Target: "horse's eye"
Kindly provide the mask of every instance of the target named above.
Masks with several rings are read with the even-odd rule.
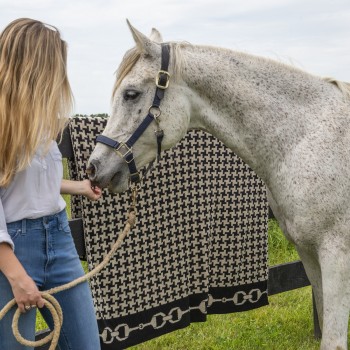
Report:
[[[131,100],[135,100],[140,94],[140,92],[133,90],[126,90],[124,93],[124,100],[128,101]]]

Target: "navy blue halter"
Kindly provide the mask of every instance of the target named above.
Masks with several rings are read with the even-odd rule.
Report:
[[[156,90],[153,102],[149,110],[147,115],[135,131],[126,142],[119,142],[103,135],[98,135],[96,141],[113,148],[118,155],[124,159],[128,166],[130,174],[130,182],[135,184],[141,181],[141,177],[136,167],[132,148],[135,143],[147,128],[155,120],[157,124],[157,129],[155,133],[157,141],[157,157],[159,158],[161,151],[161,143],[165,133],[159,128],[160,104],[162,99],[169,84],[169,80],[170,76],[168,70],[170,55],[170,46],[167,44],[161,44],[162,51],[161,68],[156,77]]]

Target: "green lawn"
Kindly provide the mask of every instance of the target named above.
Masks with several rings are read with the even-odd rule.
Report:
[[[286,350],[319,349],[319,342],[314,340],[311,316],[310,289],[305,287],[305,290],[293,291],[283,295],[270,297],[270,305],[259,309],[248,312],[224,315],[212,315],[208,317],[208,321],[204,323],[193,324],[189,327],[166,335],[131,348],[135,350],[226,350],[230,349],[249,350],[273,349],[280,350]]]

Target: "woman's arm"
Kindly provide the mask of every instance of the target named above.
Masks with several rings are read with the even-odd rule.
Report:
[[[79,181],[69,180],[63,179],[61,185],[61,194],[80,195],[82,195],[86,197],[91,200],[97,200],[101,197],[102,191],[99,187],[95,186],[92,186],[90,180],[86,179],[86,180]]]
[[[10,284],[16,301],[21,312],[23,313],[26,311],[25,306],[39,307],[40,308],[44,306],[45,301],[42,297],[40,292],[37,287],[34,281],[30,278],[21,264],[15,255],[11,246],[7,243],[0,243],[0,269],[6,277]]]
[[[5,216],[1,200],[0,198],[0,270],[8,280],[11,286],[15,298],[21,312],[25,312],[25,306],[33,306],[44,307],[44,300],[41,296],[41,294],[33,280],[29,277],[24,268],[14,253],[14,245],[7,231]],[[1,296],[1,289],[0,294]]]

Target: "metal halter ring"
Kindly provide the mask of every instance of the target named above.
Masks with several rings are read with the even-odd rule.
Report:
[[[155,119],[159,118],[161,114],[161,110],[159,106],[153,105],[149,107],[149,112],[154,118]],[[156,113],[152,113],[152,110],[156,110]]]

